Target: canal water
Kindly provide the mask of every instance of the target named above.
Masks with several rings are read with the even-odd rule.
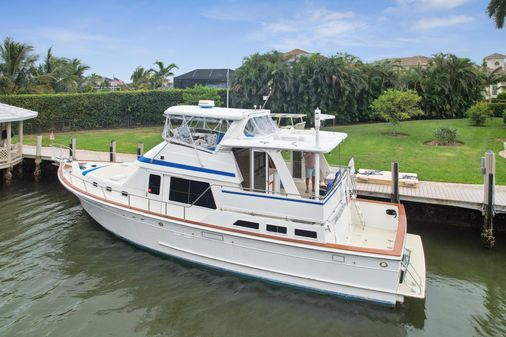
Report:
[[[119,240],[105,231],[84,212],[75,198],[54,181],[37,184],[16,181],[11,187],[0,186],[0,336],[313,336],[506,336],[506,238],[500,237],[497,248],[489,252],[480,247],[477,233],[472,230],[443,228],[426,224],[409,224],[409,231],[422,234],[426,254],[428,274],[426,301],[410,300],[394,309],[363,302],[352,302],[337,298],[269,285],[261,282],[207,270],[147,253]]]

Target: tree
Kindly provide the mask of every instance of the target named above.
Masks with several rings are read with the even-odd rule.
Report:
[[[493,18],[495,22],[498,29],[502,29],[504,25],[504,21],[506,14],[506,0],[490,0],[490,1],[487,7],[487,12],[490,18]]]
[[[152,74],[150,71],[146,71],[144,68],[139,66],[135,69],[130,78],[132,81],[133,87],[138,90],[144,90],[151,89],[152,87]]]
[[[152,69],[148,70],[153,74],[152,79],[153,86],[156,88],[164,87],[168,85],[169,83],[169,78],[175,74],[171,71],[174,69],[178,69],[177,65],[173,64],[173,63],[166,66],[164,64],[162,61],[157,61],[154,63],[157,67],[157,69],[150,68]]]
[[[0,93],[13,94],[20,92],[26,86],[33,76],[35,69],[35,63],[38,57],[32,53],[34,49],[31,45],[16,42],[8,36],[0,46]]]
[[[414,116],[422,115],[423,113],[418,105],[421,99],[415,91],[411,90],[404,91],[395,89],[389,89],[372,102],[371,107],[376,111],[380,118],[390,123],[393,127],[392,134],[397,135],[396,128],[400,120],[407,120]]]

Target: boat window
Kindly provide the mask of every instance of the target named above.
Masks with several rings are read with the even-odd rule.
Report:
[[[176,115],[170,115],[167,119],[163,135],[166,140],[181,143],[210,151],[214,151],[217,145],[220,143],[232,122],[233,121],[217,119],[206,117],[180,116]]]
[[[282,226],[270,225],[268,224],[266,227],[267,231],[283,234],[286,234],[287,232],[287,228]]]
[[[234,223],[234,226],[238,226],[243,227],[254,229],[259,229],[259,225],[258,223],[241,220],[239,220]]]
[[[158,195],[160,194],[161,177],[160,175],[150,174],[149,177],[148,189],[148,193]]]
[[[169,194],[169,200],[175,201],[188,204],[193,204],[197,206],[216,209],[216,206],[209,183],[197,181],[174,177],[171,177],[171,182]]]
[[[270,135],[276,132],[276,126],[271,117],[266,115],[264,116],[260,116],[249,119],[244,129],[244,133],[247,137],[266,136]]]
[[[296,236],[300,236],[312,238],[317,238],[317,234],[315,231],[311,231],[299,229],[295,229],[295,234]]]

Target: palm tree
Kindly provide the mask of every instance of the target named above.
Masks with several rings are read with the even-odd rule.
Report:
[[[159,88],[168,85],[170,76],[174,76],[173,69],[178,69],[177,65],[173,64],[173,63],[166,66],[164,64],[162,61],[157,61],[154,63],[158,68],[159,69],[154,69],[152,68],[148,71],[153,74],[152,80],[153,78],[153,83],[155,88]]]
[[[152,85],[152,74],[150,71],[146,71],[145,68],[139,66],[135,69],[130,78],[135,89],[140,90],[144,90],[151,89]]]
[[[16,42],[8,36],[0,47],[0,92],[8,94],[15,94],[29,82],[35,70],[35,63],[38,57],[32,53],[34,49],[31,45]]]
[[[497,67],[497,68],[493,70],[489,69],[485,66],[483,70],[484,76],[484,82],[486,86],[488,101],[490,104],[492,101],[492,86],[500,82],[504,79],[504,75],[501,67]]]
[[[74,92],[78,90],[84,81],[84,72],[90,68],[90,67],[82,63],[82,61],[76,58],[72,59],[72,60],[64,58],[58,58],[56,61],[56,65],[53,71],[56,79],[56,84],[55,82],[57,92]]]
[[[494,20],[498,29],[502,29],[504,25],[504,21],[506,14],[506,0],[491,0],[488,5],[487,8],[487,12],[490,18],[494,18]]]

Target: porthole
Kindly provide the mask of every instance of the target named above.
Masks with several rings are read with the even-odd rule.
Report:
[[[380,266],[384,268],[388,267],[388,263],[383,261],[379,263]]]

